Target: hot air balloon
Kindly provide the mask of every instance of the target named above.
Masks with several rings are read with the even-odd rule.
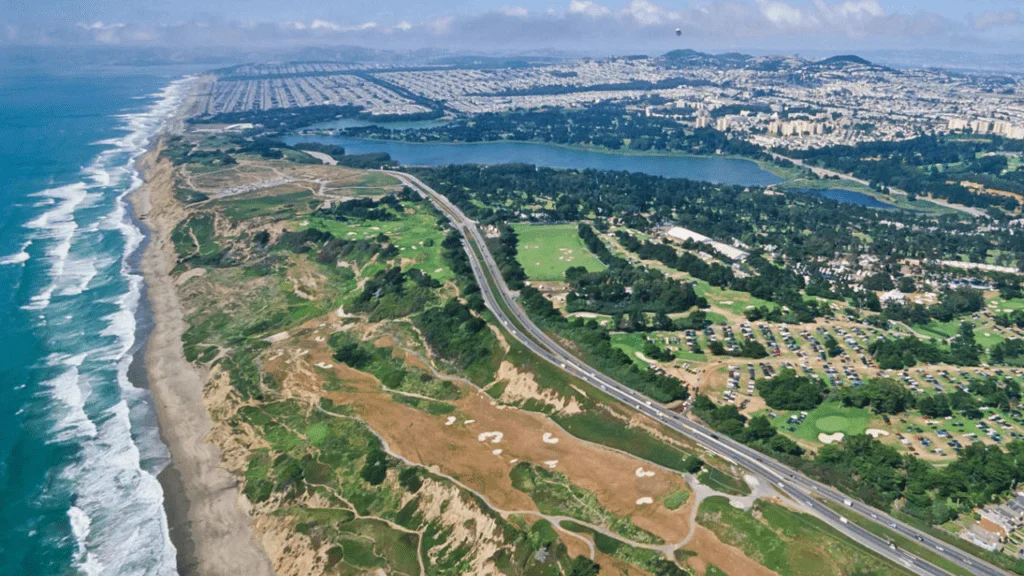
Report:
[[[677,37],[681,36],[682,32],[680,28],[676,28],[675,33]]]

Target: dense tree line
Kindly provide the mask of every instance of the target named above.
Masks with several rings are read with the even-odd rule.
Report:
[[[768,160],[769,156],[759,147],[738,138],[730,138],[724,133],[710,128],[688,129],[672,119],[646,115],[638,111],[629,111],[620,103],[605,102],[587,106],[580,109],[550,108],[476,114],[470,118],[458,119],[442,126],[407,130],[393,130],[379,126],[372,126],[346,129],[348,135],[379,138],[400,139],[417,142],[473,142],[505,140],[546,142],[555,144],[597,146],[612,149],[628,149],[640,151],[675,151],[696,154],[727,154],[742,155]],[[530,90],[572,90],[572,88],[554,87],[542,88]]]
[[[433,299],[435,290],[441,286],[439,282],[418,269],[403,270],[396,266],[379,271],[364,283],[362,292],[355,298],[351,305],[351,310],[358,312],[367,312],[371,321],[378,321],[382,319],[405,317],[420,311]]]
[[[914,366],[919,362],[930,364],[939,363],[948,363],[965,366],[977,366],[984,349],[975,341],[972,324],[963,321],[957,334],[950,341],[948,348],[939,345],[932,341],[923,341],[915,336],[887,339],[879,339],[869,344],[868,351],[875,359],[880,369],[902,369]]]
[[[755,384],[758,392],[768,406],[778,410],[810,410],[821,404],[828,390],[827,386],[819,380],[797,375],[793,369],[782,369],[773,378],[759,379]]]
[[[689,398],[688,389],[676,378],[656,372],[648,368],[641,368],[622,350],[612,345],[608,331],[592,319],[576,318],[568,321],[536,288],[526,286],[520,290],[519,302],[541,328],[554,332],[578,349],[586,362],[598,370],[659,402],[669,402]]]
[[[930,194],[959,204],[982,207],[997,206],[1014,211],[1020,204],[1015,197],[975,193],[959,183],[965,180],[974,181],[995,189],[1024,194],[1024,170],[1002,174],[1007,167],[1004,156],[976,157],[980,154],[1004,152],[1020,152],[1022,147],[1019,142],[996,137],[967,139],[938,136],[922,136],[911,140],[865,142],[852,146],[834,146],[805,150],[785,150],[780,153],[800,158],[810,163],[853,175],[872,182],[879,187],[894,187],[915,195]]]
[[[473,314],[467,306],[455,299],[450,299],[441,307],[428,308],[416,317],[414,321],[433,353],[465,370],[475,366],[489,364],[497,343],[496,338],[482,318]]]

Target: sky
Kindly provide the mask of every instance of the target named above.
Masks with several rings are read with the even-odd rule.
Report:
[[[444,50],[483,52],[522,52],[549,49],[582,53],[624,53],[690,48],[713,51],[835,52],[885,49],[940,49],[972,52],[1015,53],[1024,51],[1024,0],[490,0],[470,2],[450,0],[395,0],[312,2],[275,0],[0,0],[0,45],[78,45],[266,50],[349,45],[398,50],[427,48]]]

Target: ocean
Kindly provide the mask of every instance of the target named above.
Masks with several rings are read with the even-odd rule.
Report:
[[[132,164],[177,105],[185,90],[180,70],[110,68],[69,72],[40,66],[0,69],[0,304],[4,312],[0,320],[0,575],[167,575],[177,573],[158,476],[170,458],[160,439],[150,397],[133,359],[142,347],[146,318],[143,278],[135,269],[146,234],[133,219],[125,198],[140,182]]]

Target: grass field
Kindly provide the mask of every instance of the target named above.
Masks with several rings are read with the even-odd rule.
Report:
[[[855,574],[896,575],[907,575],[911,573],[894,564],[879,558],[841,535],[823,522],[811,516],[794,512],[782,506],[763,500],[756,501],[753,511],[743,511],[733,508],[725,497],[712,497],[702,501],[696,521],[714,532],[723,542],[739,547],[747,556],[783,576],[819,576]]]
[[[530,280],[545,281],[563,281],[565,270],[573,266],[582,266],[591,271],[601,271],[606,267],[592,254],[587,249],[577,234],[577,227],[573,224],[546,225],[516,224],[513,227],[518,237],[518,258]]]
[[[713,308],[718,308],[742,317],[747,307],[759,307],[764,306],[772,309],[778,305],[752,296],[748,293],[715,287],[703,281],[698,280],[694,288],[697,295],[705,297]],[[717,318],[712,318],[713,322],[718,323],[719,318],[723,322],[726,318],[721,316]]]
[[[944,340],[948,339],[958,333],[960,325],[963,319],[956,318],[948,322],[939,322],[932,320],[929,324],[923,325],[919,324],[912,327],[914,331],[921,335]],[[989,348],[1005,339],[994,332],[993,325],[989,320],[980,322],[972,321],[975,325],[974,330],[975,340],[984,347]],[[1012,306],[1003,306],[1009,309]]]
[[[895,543],[898,547],[932,563],[949,572],[961,576],[971,576],[971,572],[950,561],[923,545],[857,514],[847,514],[845,507],[825,501],[824,504],[839,514],[847,516],[850,522],[875,535]]]
[[[436,216],[422,203],[402,203],[403,208],[414,210],[393,221],[377,221],[353,219],[344,222],[323,218],[311,218],[308,225],[332,233],[339,238],[348,240],[373,239],[380,233],[387,235],[392,243],[400,250],[402,260],[412,260],[403,264],[403,268],[416,268],[443,283],[453,279],[454,275],[448,266],[444,263],[440,246],[445,234],[436,224]],[[363,276],[371,276],[376,270],[363,270]]]
[[[796,427],[796,432],[783,431],[805,441],[818,443],[818,435],[822,433],[829,434],[841,432],[847,435],[855,435],[865,433],[873,416],[865,409],[843,406],[839,403],[832,402],[823,404],[813,410],[809,411],[807,417],[803,423]],[[777,428],[786,427],[789,414],[780,412],[777,418],[772,421]]]
[[[710,468],[698,474],[698,479],[702,484],[720,492],[733,495],[746,495],[750,493],[750,489],[746,482],[739,478],[727,474],[716,468]]]
[[[649,364],[636,356],[636,352],[642,352],[645,342],[644,335],[636,333],[617,333],[611,335],[611,339],[612,345],[622,349],[634,362],[639,368],[647,368]],[[707,361],[707,357],[703,354],[695,354],[683,349],[672,352],[677,359],[689,362],[703,362]],[[664,345],[659,344],[663,349]]]

